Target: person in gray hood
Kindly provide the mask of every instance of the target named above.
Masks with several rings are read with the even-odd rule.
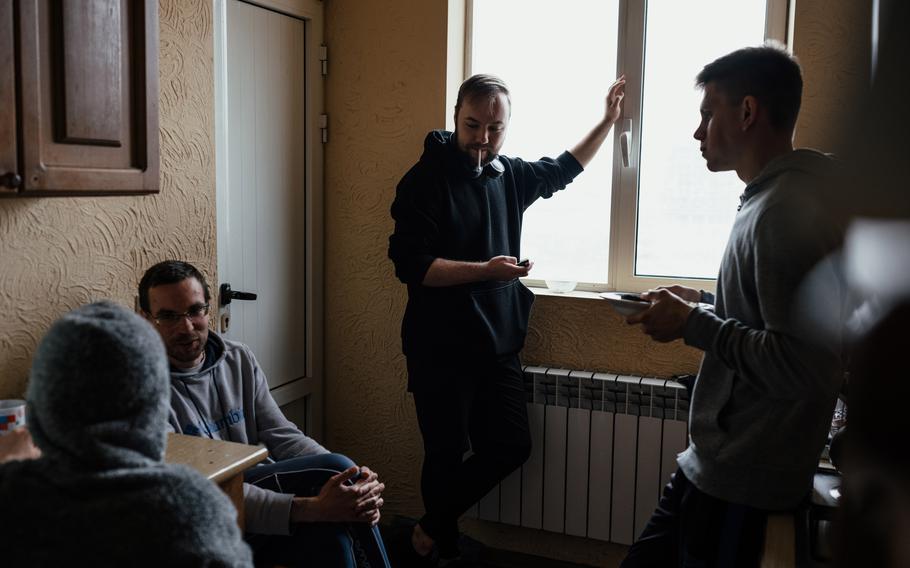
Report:
[[[90,564],[94,566],[180,566],[235,567],[252,566],[252,556],[236,524],[236,511],[225,494],[216,485],[188,467],[163,463],[168,407],[168,372],[164,346],[155,331],[141,317],[111,302],[99,302],[73,310],[54,323],[36,350],[27,395],[29,429],[42,455],[39,459],[11,461],[0,466],[0,548],[5,566],[50,566]]]
[[[678,285],[641,294],[653,304],[648,310],[626,319],[660,342],[678,339],[705,352],[694,387],[689,417],[690,445],[678,458],[679,469],[669,484],[654,514],[622,566],[689,566],[758,566],[767,512],[794,509],[808,496],[843,377],[839,344],[816,341],[801,326],[797,289],[810,270],[840,243],[840,229],[830,223],[821,205],[820,192],[829,187],[837,166],[831,158],[813,150],[793,148],[792,139],[803,87],[799,64],[783,50],[771,45],[735,51],[707,65],[696,78],[704,92],[700,125],[694,134],[710,171],[735,170],[746,185],[719,271],[716,296]],[[714,303],[714,311],[698,306],[698,302]]]

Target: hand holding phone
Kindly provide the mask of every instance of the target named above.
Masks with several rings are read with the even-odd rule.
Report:
[[[650,301],[640,297],[639,294],[631,293],[623,293],[619,295],[620,299],[625,300],[640,302],[646,303],[650,303]]]
[[[530,263],[530,259],[525,258],[517,262],[517,266],[528,267]]]

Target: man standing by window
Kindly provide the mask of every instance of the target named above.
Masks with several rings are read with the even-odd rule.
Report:
[[[839,348],[817,344],[799,327],[797,289],[811,268],[838,245],[839,234],[821,207],[819,191],[832,182],[833,159],[813,150],[793,149],[792,138],[801,100],[802,80],[798,63],[781,48],[768,46],[738,50],[707,65],[696,78],[704,92],[700,124],[694,135],[710,171],[734,170],[746,185],[719,272],[716,297],[679,285],[642,294],[653,306],[626,321],[643,325],[643,331],[662,343],[680,338],[705,352],[692,397],[689,424],[691,444],[678,458],[679,469],[664,491],[660,504],[622,566],[759,566],[767,511],[794,509],[808,494],[828,429],[841,378]],[[715,311],[696,306],[698,301],[714,303]]]
[[[548,198],[571,182],[595,156],[620,113],[625,81],[621,76],[608,91],[604,118],[568,153],[534,162],[499,155],[507,130],[511,107],[509,90],[500,78],[477,74],[461,84],[455,108],[455,132],[433,131],[426,136],[423,155],[399,183],[391,211],[396,224],[388,249],[399,279],[408,286],[409,299],[402,326],[402,340],[408,368],[408,389],[413,393],[425,451],[421,487],[426,513],[412,531],[412,552],[421,558],[457,556],[458,517],[528,458],[531,444],[519,352],[523,346],[533,294],[517,279],[528,275],[533,263],[519,260],[522,213],[540,197]],[[463,461],[469,442],[473,455]]]

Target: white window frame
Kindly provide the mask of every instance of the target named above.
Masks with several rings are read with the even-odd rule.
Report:
[[[579,283],[576,290],[596,292],[620,290],[627,291],[642,291],[659,286],[681,285],[713,292],[716,286],[715,278],[681,279],[677,278],[636,276],[634,272],[637,220],[638,184],[638,167],[641,149],[640,134],[645,21],[648,0],[619,0],[619,33],[617,51],[617,69],[623,70],[627,79],[622,115],[614,127],[613,176],[611,197],[610,250],[608,272],[608,283]],[[459,83],[472,74],[471,56],[473,9],[474,0],[449,0],[449,25],[450,69],[463,68],[463,74],[449,73],[447,93],[457,92]],[[792,26],[795,0],[766,0],[765,39],[773,39],[792,47]],[[632,138],[628,168],[622,165],[620,136],[627,128]],[[455,128],[451,113],[454,103],[449,94],[447,122],[449,129]],[[546,287],[544,280],[529,278],[522,281],[530,287]],[[453,37],[462,37],[463,50],[453,49]]]

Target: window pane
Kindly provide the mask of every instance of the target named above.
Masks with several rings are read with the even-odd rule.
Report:
[[[473,4],[472,73],[491,73],[502,77],[510,87],[513,109],[503,154],[532,161],[544,156],[555,157],[578,142],[604,114],[607,89],[616,76],[617,22],[618,12],[617,0],[563,0],[557,3],[540,0],[475,0]],[[564,191],[547,200],[539,200],[525,213],[521,255],[536,262],[530,277],[593,282],[607,281],[612,173],[612,133],[598,155],[585,172]]]
[[[699,109],[702,93],[694,87],[694,78],[705,64],[738,48],[761,44],[764,38],[765,0],[648,0],[645,61],[637,233],[636,275],[678,277],[715,278],[744,184],[739,180],[734,172],[710,173],[699,151],[699,144],[692,136],[700,120]]]

